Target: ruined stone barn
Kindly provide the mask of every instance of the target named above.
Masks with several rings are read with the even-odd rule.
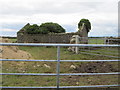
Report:
[[[78,28],[80,29],[76,32],[68,33],[57,33],[43,34],[30,34],[26,33],[24,29],[23,29],[26,25],[20,30],[17,32],[17,42],[20,43],[70,43],[70,40],[73,35],[78,35],[82,38],[80,38],[81,43],[87,44],[88,42],[88,32],[84,23],[83,23],[81,28]]]

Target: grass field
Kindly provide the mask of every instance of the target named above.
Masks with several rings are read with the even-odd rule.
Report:
[[[104,44],[105,40],[104,38],[89,38],[88,41],[89,44]]]
[[[15,61],[11,62],[7,61],[5,62],[3,62],[3,67],[2,69],[3,73],[44,73],[56,73],[56,62],[13,62]],[[81,62],[83,63],[77,62],[76,63],[70,62],[63,62],[65,63],[60,63],[60,72],[63,73],[80,73],[105,72],[118,72],[118,63],[116,62],[103,62],[99,63]],[[118,75],[99,75],[97,76],[61,76],[60,79],[60,85],[63,86],[68,85],[66,86],[73,85],[71,86],[76,85],[74,86],[81,85],[98,85],[102,84],[103,85],[118,84]],[[55,86],[56,84],[56,76],[17,76],[13,75],[9,76],[4,74],[2,84],[5,86],[46,86]],[[56,47],[26,47],[20,46],[19,49],[29,52],[33,57],[34,59],[51,60],[56,60],[57,58],[56,51],[57,51]],[[74,54],[73,52],[69,52],[67,49],[62,47],[60,51],[60,59],[63,60],[97,60],[114,59],[118,59],[104,56],[100,56],[84,54],[80,53],[81,54]],[[81,51],[83,52],[106,55],[115,56],[119,56],[117,55],[118,53],[118,49],[114,48],[97,48],[96,50],[92,49],[89,51],[87,51],[89,49],[83,49],[86,50],[86,51]],[[44,63],[45,64],[51,67],[49,68],[45,67]],[[70,68],[72,64],[73,65],[77,68]],[[111,52],[109,51],[110,49],[112,54],[105,54]],[[90,52],[93,51],[99,51],[99,53],[97,52]],[[92,68],[95,67],[97,68]],[[115,54],[116,52],[117,54]]]
[[[104,38],[89,38],[88,41],[89,44],[104,44],[105,41]],[[14,38],[15,39],[10,39],[12,42],[16,42],[18,40]]]
[[[10,38],[11,42],[16,42],[18,40],[16,39],[11,39]]]

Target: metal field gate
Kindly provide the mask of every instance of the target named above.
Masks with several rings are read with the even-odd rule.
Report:
[[[23,86],[0,86],[0,88],[59,88],[57,89],[62,88],[83,88],[98,87],[116,87],[120,86],[120,85],[116,84],[118,85],[98,85],[82,86],[60,86],[59,83],[60,83],[59,78],[61,76],[74,75],[72,76],[81,75],[79,76],[83,75],[87,76],[85,75],[119,75],[120,73],[120,72],[103,73],[60,73],[60,62],[116,62],[120,61],[120,60],[115,59],[113,60],[60,60],[60,47],[120,47],[120,45],[110,45],[106,44],[108,45],[102,44],[37,44],[33,43],[35,44],[31,43],[0,43],[0,46],[53,46],[57,47],[57,60],[31,60],[15,59],[0,59],[0,61],[17,61],[21,62],[19,61],[34,62],[57,62],[56,69],[56,73],[0,73],[0,75],[29,75],[27,76],[31,75],[46,76],[56,76],[56,85],[58,86],[51,86],[43,87],[39,87]]]

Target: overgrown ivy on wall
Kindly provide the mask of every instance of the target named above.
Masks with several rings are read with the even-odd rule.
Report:
[[[55,33],[65,33],[66,32],[64,28],[58,24],[57,23],[47,22],[48,23],[43,23],[39,26],[36,24],[30,25],[29,23],[24,26],[20,31],[21,33],[21,31],[24,32],[28,33],[29,34],[42,34]]]

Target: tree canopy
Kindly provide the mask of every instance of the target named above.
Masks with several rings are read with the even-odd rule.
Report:
[[[56,23],[48,22],[47,23],[43,23],[39,26],[36,24],[30,25],[29,23],[22,28],[22,31],[23,29],[26,33],[31,34],[42,34],[55,33],[65,33],[65,29],[63,27]]]
[[[87,19],[81,19],[79,23],[78,24],[78,28],[80,29],[81,28],[83,23],[85,24],[87,31],[88,33],[91,29],[91,24],[89,20]]]
[[[40,25],[40,28],[43,28],[47,30],[49,34],[50,33],[65,33],[65,29],[63,27],[56,23],[48,22],[49,23],[44,23]]]

